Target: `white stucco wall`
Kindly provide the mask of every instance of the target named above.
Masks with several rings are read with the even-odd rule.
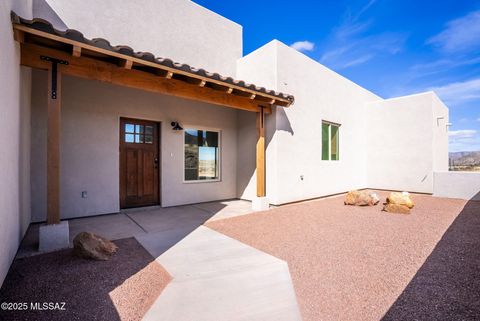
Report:
[[[432,92],[431,94],[432,98],[433,126],[433,171],[448,171],[449,163],[448,133],[449,115],[449,110],[436,94]]]
[[[457,198],[468,200],[473,200],[480,201],[480,172],[453,172],[443,171],[443,172],[434,172],[434,190],[433,192],[434,196],[442,197]]]
[[[119,117],[126,117],[144,119],[161,122],[161,198],[162,206],[168,206],[232,198],[236,198],[237,133],[236,110],[117,86],[65,76],[62,85],[61,187],[61,218],[67,218],[98,214],[118,212],[119,208]],[[172,131],[170,121],[179,121],[184,128],[217,129],[221,130],[221,182],[183,183],[183,132]],[[33,71],[32,106],[32,156],[36,161],[32,165],[32,217],[34,221],[44,220],[46,216],[46,170],[46,85],[46,72]],[[81,198],[81,191],[88,191],[88,198]]]
[[[1,72],[0,83],[0,135],[2,139],[2,150],[0,155],[0,285],[2,284],[20,242],[30,222],[30,210],[29,175],[30,157],[29,153],[30,139],[29,131],[30,113],[30,70],[19,66],[20,56],[19,44],[14,42],[9,10],[13,10],[26,17],[32,17],[31,1],[23,1],[5,0],[0,2],[0,68]]]
[[[366,142],[365,138],[366,126],[365,103],[382,99],[377,96],[295,50],[278,41],[273,41],[239,61],[237,77],[263,85],[270,85],[273,79],[275,85],[270,88],[295,95],[295,104],[289,108],[279,108],[274,115],[268,118],[274,117],[275,130],[268,146],[273,150],[267,157],[267,194],[272,204],[279,204],[338,193],[355,188],[362,188],[366,186]],[[340,161],[321,161],[321,129],[322,119],[341,124],[340,133]],[[257,68],[262,68],[272,62],[276,63],[270,71],[264,70],[260,73],[256,73]]]
[[[34,15],[51,21],[57,28],[62,29],[66,27],[79,30],[88,38],[104,38],[108,40],[114,45],[128,45],[138,51],[149,51],[157,56],[169,58],[177,62],[186,63],[198,68],[204,68],[209,71],[231,76],[235,75],[235,61],[242,56],[242,27],[235,23],[189,0],[145,0],[141,1],[127,0],[35,0]]]
[[[429,193],[433,193],[433,171],[437,168],[445,169],[448,164],[448,139],[446,129],[446,123],[448,119],[448,109],[441,103],[433,92],[419,94],[389,99],[369,104],[367,108],[368,158],[367,165],[368,187],[373,188],[393,190],[402,190]],[[437,117],[444,117],[444,119],[439,119],[437,124]]]

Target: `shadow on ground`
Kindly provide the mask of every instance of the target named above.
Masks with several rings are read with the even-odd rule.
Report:
[[[382,321],[402,320],[479,320],[480,316],[480,201],[469,201],[445,233],[430,255],[411,281],[383,318]],[[479,192],[474,198],[480,196]]]
[[[119,248],[118,253],[108,261],[94,261],[81,259],[72,255],[72,249],[61,250],[56,252],[18,259],[14,261],[0,291],[0,302],[27,303],[26,310],[0,310],[0,320],[140,320],[170,280],[170,276],[134,238],[115,241]],[[45,302],[58,303],[58,309],[32,308],[31,304],[37,303],[41,305]]]
[[[213,202],[188,206],[135,211],[69,220],[71,239],[81,231],[93,232],[115,241],[119,248],[118,252],[108,261],[99,261],[85,260],[74,256],[71,249],[38,255],[38,229],[41,224],[31,224],[15,259],[0,290],[0,303],[27,303],[26,310],[0,310],[0,320],[110,320],[114,321],[127,320],[141,320],[171,279],[170,275],[155,259],[215,215],[229,215],[225,204]],[[60,308],[65,301],[64,310],[32,309],[31,304],[58,303]]]

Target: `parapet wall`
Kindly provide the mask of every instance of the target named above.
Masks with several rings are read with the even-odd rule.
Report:
[[[443,197],[456,198],[480,201],[480,172],[434,172],[434,196]]]

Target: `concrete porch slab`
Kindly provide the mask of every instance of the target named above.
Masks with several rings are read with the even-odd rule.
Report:
[[[69,246],[69,221],[63,221],[58,224],[47,225],[43,225],[39,227],[39,252],[50,252],[70,247]]]
[[[83,231],[89,231],[100,235],[112,240],[145,235],[149,233],[164,232],[163,236],[167,241],[156,246],[161,253],[169,248],[164,244],[173,245],[205,222],[252,213],[250,202],[242,200],[227,200],[163,208],[159,206],[122,210],[120,213],[69,219],[69,241],[71,247],[74,236]],[[31,224],[18,250],[17,258],[40,254],[38,250],[40,224]]]
[[[244,200],[226,200],[224,201],[220,201],[203,203],[193,204],[192,206],[214,214],[208,221],[211,221],[233,217],[250,213],[252,213],[251,202]]]
[[[92,217],[88,217],[69,220],[70,226],[70,243],[72,243],[74,237],[79,233],[84,231],[88,232],[92,232],[111,240],[115,240],[145,234],[146,232],[137,224],[127,216],[124,214],[121,213],[117,214],[111,214]]]
[[[197,208],[193,206],[177,206],[179,207],[158,208],[147,211],[130,211],[124,215],[126,215],[144,229],[147,233],[151,233],[163,231],[167,231],[180,228],[185,229],[191,228],[191,232],[210,218],[213,214]]]

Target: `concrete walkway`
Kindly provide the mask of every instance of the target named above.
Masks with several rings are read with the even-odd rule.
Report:
[[[183,234],[181,232],[153,233],[137,237],[139,241],[171,275],[173,279],[145,316],[143,320],[176,321],[189,321],[193,320],[218,321],[228,320],[233,321],[247,320],[252,321],[261,320],[292,321],[301,319],[287,264],[283,261],[210,229],[205,226],[201,226],[166,251],[170,243],[169,237]]]
[[[239,200],[224,201],[165,208],[157,207],[127,210],[120,213],[75,219],[69,221],[71,242],[79,232],[87,231],[96,233],[112,240],[135,237],[152,256],[169,272],[173,279],[158,298],[145,316],[144,320],[199,321],[268,321],[295,321],[301,319],[287,263],[202,225],[207,222],[252,213],[250,202]],[[31,226],[16,257],[38,255],[38,224]]]

